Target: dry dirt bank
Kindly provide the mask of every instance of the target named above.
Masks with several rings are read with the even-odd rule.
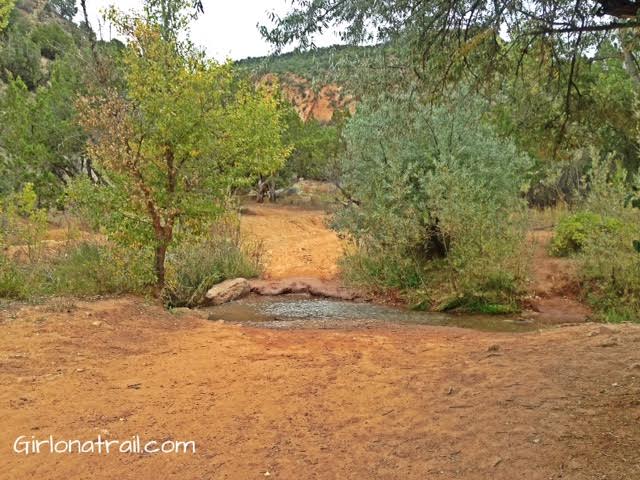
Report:
[[[240,479],[506,479],[640,479],[640,326],[604,327],[592,324],[551,330],[538,334],[490,334],[450,328],[414,327],[345,331],[274,331],[249,329],[211,322],[189,316],[177,317],[133,298],[74,304],[52,304],[0,312],[0,458],[2,479]],[[194,439],[197,443],[197,455],[17,456],[10,449],[17,435],[49,436],[90,439],[100,434],[119,440],[136,434],[155,439]]]

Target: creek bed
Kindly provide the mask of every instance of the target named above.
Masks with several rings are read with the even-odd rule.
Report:
[[[311,297],[306,295],[283,295],[274,297],[252,296],[222,305],[203,309],[207,313],[210,320],[219,320],[256,327],[280,329],[305,328],[353,328],[374,326],[386,323],[394,324],[444,326],[459,327],[494,332],[525,332],[537,330],[544,326],[536,320],[518,315],[491,315],[439,313],[414,311],[396,307],[366,303],[353,302]]]

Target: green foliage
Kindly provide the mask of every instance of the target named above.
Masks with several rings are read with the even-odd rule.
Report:
[[[34,9],[34,2],[20,2],[11,19],[9,28],[0,38],[0,77],[5,80],[0,89],[0,195],[18,191],[27,183],[32,183],[42,205],[61,206],[58,202],[64,186],[72,178],[81,174],[89,174],[96,179],[85,153],[86,137],[77,122],[76,101],[78,96],[91,92],[95,93],[108,88],[118,88],[122,81],[118,59],[122,55],[117,42],[98,42],[93,50],[89,40],[91,33],[71,22],[62,20],[58,15]],[[63,1],[55,3],[60,7],[74,7],[75,2]]]
[[[419,106],[408,97],[373,105],[361,105],[356,116],[349,122],[346,129],[347,150],[344,166],[344,188],[356,202],[336,215],[335,226],[353,238],[362,257],[345,265],[358,265],[358,271],[346,273],[351,277],[364,277],[365,283],[384,287],[419,290],[435,305],[443,298],[460,295],[485,299],[493,303],[510,303],[524,277],[524,205],[521,197],[525,171],[531,163],[511,142],[498,138],[481,116],[485,106],[472,98],[462,98],[452,107],[431,108]]]
[[[376,293],[384,293],[389,289],[401,291],[419,291],[425,284],[425,272],[424,265],[418,260],[401,252],[391,251],[385,251],[373,252],[371,248],[365,249],[361,247],[360,251],[352,252],[343,258],[340,265],[347,283],[364,286]]]
[[[261,270],[259,248],[246,244],[241,241],[237,225],[220,222],[205,236],[194,241],[181,243],[172,253],[169,259],[167,284],[163,293],[165,304],[170,307],[194,307],[202,304],[206,293],[212,286],[225,280],[239,277],[250,278],[258,276]]]
[[[640,254],[634,246],[640,236],[640,209],[634,208],[628,198],[636,196],[637,185],[629,185],[626,180],[626,171],[610,157],[602,161],[594,154],[594,161],[589,177],[589,190],[579,213],[573,216],[582,219],[582,225],[587,227],[579,231],[578,237],[581,249],[577,257],[579,264],[580,275],[585,286],[586,297],[596,309],[601,318],[610,321],[638,321],[640,309]],[[568,220],[560,223],[570,225],[576,221]]]
[[[27,26],[20,22],[15,22],[7,29],[0,45],[0,78],[6,82],[16,78],[21,79],[27,87],[31,90],[35,89],[40,83],[43,77],[40,65],[40,47],[28,36]]]
[[[0,220],[3,230],[0,240],[0,244],[15,245],[20,245],[25,248],[29,261],[34,262],[40,259],[40,245],[46,234],[47,224],[47,211],[38,207],[38,199],[32,184],[28,183],[21,190],[4,198],[0,210]]]
[[[148,248],[135,251],[124,249],[111,245],[105,245],[93,242],[83,242],[69,247],[57,256],[41,264],[38,273],[40,277],[32,280],[31,285],[37,285],[40,295],[55,295],[90,296],[129,293],[144,293],[153,282],[154,277],[151,265],[152,252]]]
[[[10,16],[15,6],[15,0],[0,0],[0,34],[8,25]]]
[[[50,8],[59,15],[68,21],[72,21],[76,14],[78,10],[76,4],[76,0],[48,0],[48,7]]]
[[[553,239],[550,246],[550,254],[557,256],[567,256],[582,251],[585,245],[597,237],[602,236],[616,235],[622,230],[623,225],[618,219],[605,217],[588,211],[585,211],[564,217],[556,227]]]
[[[150,267],[150,259],[152,252],[124,250],[111,245],[105,245],[97,243],[86,242],[84,243],[71,243],[59,252],[45,257],[41,257],[38,262],[23,262],[17,259],[10,259],[5,255],[0,255],[0,298],[30,300],[54,296],[70,296],[89,297],[100,295],[130,293],[145,293],[155,277]]]
[[[165,39],[176,38],[180,32],[186,29],[191,20],[195,20],[199,14],[203,12],[203,8],[201,0],[146,0],[144,3],[145,16],[147,21],[160,27]]]
[[[31,34],[31,40],[40,47],[40,52],[42,56],[50,60],[54,60],[58,57],[66,52],[73,51],[75,47],[73,37],[57,24],[43,24],[35,27]]]
[[[591,2],[577,3],[567,0],[553,2],[553,9],[544,1],[470,2],[466,0],[440,0],[425,2],[378,2],[366,0],[293,0],[288,12],[283,16],[272,15],[270,24],[259,27],[263,37],[278,49],[295,43],[304,49],[313,47],[315,38],[331,27],[337,32],[343,42],[358,45],[366,43],[390,43],[402,38],[404,45],[400,55],[383,59],[368,76],[383,76],[393,69],[403,69],[426,89],[446,95],[443,85],[471,81],[480,89],[493,80],[503,81],[499,74],[507,70],[516,77],[520,74],[522,65],[530,56],[542,66],[539,79],[567,98],[566,107],[579,100],[583,91],[573,83],[575,73],[579,71],[585,52],[595,50],[618,31],[637,23],[625,24],[628,17],[635,17],[637,11],[625,11],[629,6],[614,2],[596,2],[597,9]],[[539,46],[544,48],[544,57],[539,57]],[[360,75],[366,75],[366,70],[360,70]],[[565,129],[562,118],[559,127]]]
[[[2,253],[0,253],[0,299],[24,299],[28,294],[27,278],[23,273],[23,272]]]
[[[0,240],[0,298],[17,299],[36,299],[40,297],[65,295],[88,296],[132,292],[143,293],[154,280],[150,259],[153,253],[150,248],[122,249],[115,245],[102,242],[80,242],[69,238],[66,244],[58,245],[55,250],[47,249],[45,240],[48,224],[47,211],[38,207],[38,199],[32,185],[28,184],[19,192],[5,197],[0,213],[0,222],[2,229]]]
[[[35,93],[29,92],[27,86],[20,79],[10,81],[4,96],[0,100],[0,146],[5,154],[0,156],[0,193],[7,193],[18,190],[27,182],[33,183],[42,203],[51,205],[55,203],[61,193],[65,182],[79,172],[81,155],[84,149],[86,137],[77,123],[74,100],[81,87],[81,80],[77,61],[73,56],[57,61],[52,67],[49,85],[38,88]]]
[[[312,78],[314,84],[320,85],[334,82],[342,78],[342,68],[345,64],[349,63],[364,51],[377,49],[374,47],[344,46],[336,45],[331,47],[319,48],[307,51],[296,51],[263,57],[254,57],[241,60],[236,63],[238,69],[247,71],[257,78],[268,73],[278,74],[281,82],[286,82],[286,74],[294,74],[304,78]]]
[[[283,119],[287,127],[283,135],[283,144],[290,145],[294,148],[279,175],[287,180],[294,178],[301,178],[320,180],[335,180],[339,173],[338,158],[344,148],[341,136],[343,127],[347,117],[339,112],[334,113],[335,120],[330,124],[323,124],[313,119],[303,122],[292,106],[287,105]]]

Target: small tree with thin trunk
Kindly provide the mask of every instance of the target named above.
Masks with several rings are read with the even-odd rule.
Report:
[[[231,64],[218,64],[207,59],[190,45],[163,34],[161,26],[138,19],[115,18],[130,38],[124,58],[125,88],[121,92],[109,91],[104,96],[80,99],[81,122],[91,137],[88,152],[109,183],[107,195],[103,196],[108,212],[120,220],[111,224],[111,234],[118,238],[146,239],[154,246],[156,286],[159,293],[165,286],[165,256],[177,233],[196,230],[219,213],[231,188],[240,181],[276,169],[283,163],[288,151],[281,143],[281,125],[278,106],[271,96],[259,92],[234,77]]]

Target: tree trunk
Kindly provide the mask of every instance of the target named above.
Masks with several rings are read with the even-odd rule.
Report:
[[[156,276],[156,293],[159,297],[164,289],[165,281],[165,260],[167,247],[165,243],[162,243],[156,247],[155,252],[155,268],[154,268]]]

